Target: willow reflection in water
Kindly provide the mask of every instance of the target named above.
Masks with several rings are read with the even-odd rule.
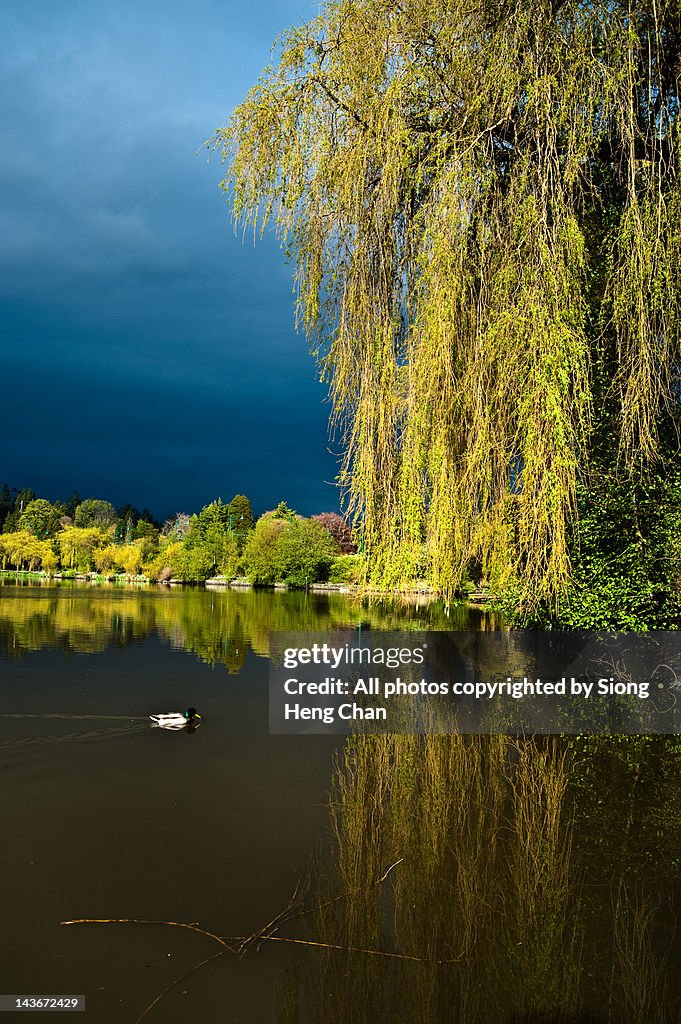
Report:
[[[516,740],[505,737],[415,736],[350,737],[336,771],[332,808],[332,857],[319,872],[313,939],[328,944],[315,965],[289,972],[282,998],[281,1024],[304,1020],[430,1024],[442,1022],[608,1022],[612,1024],[665,1024],[679,1020],[678,1001],[667,991],[668,943],[659,927],[660,898],[652,878],[646,890],[634,880],[636,864],[622,848],[625,864],[591,857],[581,841],[604,824],[589,819],[580,803],[591,788],[590,775],[598,775],[602,799],[610,797],[612,817],[603,836],[605,844],[621,841],[624,809],[608,788],[603,749],[606,739],[577,766],[574,746],[558,740]],[[678,832],[679,807],[668,823]]]

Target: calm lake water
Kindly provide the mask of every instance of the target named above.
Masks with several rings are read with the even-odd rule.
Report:
[[[241,958],[228,952],[178,983],[144,1019],[162,1022],[370,1022],[658,1022],[680,1022],[678,915],[681,871],[681,746],[674,736],[518,741],[503,738],[415,737],[294,737],[268,735],[268,635],[271,630],[482,628],[498,625],[472,610],[357,603],[340,596],[77,585],[0,585],[0,784],[3,830],[0,851],[3,884],[0,993],[85,993],[88,1019],[103,1024],[133,1023],[168,984],[222,948],[203,935],[163,925],[59,925],[77,917],[193,922],[220,936],[249,937],[285,909],[300,878],[306,878],[305,915],[281,925],[274,940],[255,944]],[[148,714],[191,706],[205,716],[196,732],[169,733],[149,727]]]

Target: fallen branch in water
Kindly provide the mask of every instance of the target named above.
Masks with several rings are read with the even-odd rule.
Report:
[[[249,936],[224,937],[216,935],[193,923],[187,923],[159,920],[129,919],[76,919],[60,922],[61,925],[96,924],[119,924],[164,925],[189,929],[217,941],[223,948],[220,952],[192,968],[190,972],[173,982],[166,991],[188,976],[204,964],[228,952],[241,957],[256,940],[259,949],[263,942],[268,941],[296,944],[345,952],[352,952],[435,965],[443,965],[461,962],[464,958],[463,954],[457,957],[441,960],[409,954],[309,940],[266,934],[261,930]],[[291,921],[296,915],[286,919]]]
[[[161,999],[174,988],[204,966],[229,952],[234,952],[226,943],[224,949],[196,964],[189,970],[179,977],[175,979],[149,1003],[142,1013],[137,1019],[135,1024],[139,1024],[150,1012]]]
[[[166,920],[153,920],[124,918],[118,919],[74,919],[59,922],[61,926],[88,924],[122,924],[145,925],[162,925],[176,927],[196,932],[214,940],[226,947],[232,952],[237,952],[230,947],[225,939],[201,927],[198,922],[189,923]]]
[[[148,1004],[135,1023],[140,1023],[168,992],[207,964],[229,952],[241,958],[254,946],[258,952],[265,941],[280,942],[350,953],[356,953],[393,959],[424,963],[440,966],[459,962],[464,959],[464,954],[446,961],[381,950],[286,937],[275,934],[283,924],[298,918],[318,911],[350,895],[347,891],[321,904],[306,909],[302,906],[308,883],[300,878],[286,907],[271,920],[248,936],[221,936],[204,928],[197,922],[181,922],[165,920],[134,919],[130,918],[98,919],[84,918],[61,921],[61,926],[103,924],[152,925],[174,927],[192,931],[216,942],[222,947],[220,951],[205,959],[174,980]],[[373,883],[372,887],[383,883],[393,869],[402,862],[402,858],[395,862]]]
[[[272,935],[265,937],[270,941],[281,942],[349,952],[359,953],[401,960],[406,960],[439,966],[461,962],[464,958],[464,954],[451,959],[441,960],[368,948],[358,947],[285,937]]]
[[[308,887],[308,883],[300,878],[297,883],[293,893],[286,907],[270,921],[247,937],[241,939],[236,951],[240,957],[244,956],[251,946],[256,945],[256,952],[260,949],[264,941],[273,937],[275,932],[285,923],[304,914],[301,905]]]

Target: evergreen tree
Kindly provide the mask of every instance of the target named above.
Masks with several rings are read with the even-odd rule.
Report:
[[[69,500],[66,504],[66,513],[72,520],[75,519],[75,514],[77,507],[82,503],[82,499],[78,491],[74,489]]]
[[[0,530],[1,532],[6,518],[12,509],[12,503],[10,490],[8,484],[5,482],[0,493]]]
[[[254,528],[255,522],[250,501],[245,495],[240,494],[236,494],[229,503],[227,507],[230,518],[231,528],[238,546],[239,551],[242,550],[249,532]]]
[[[21,515],[26,507],[35,499],[35,492],[30,488],[17,490],[11,511],[6,515],[3,527],[4,532],[13,532],[19,529],[19,522]]]
[[[275,519],[287,520],[292,521],[297,514],[294,509],[290,508],[285,501],[280,501],[276,508],[271,513],[265,513]]]
[[[197,525],[200,533],[204,535],[209,528],[217,528],[225,533],[229,531],[230,520],[228,507],[220,498],[204,507],[199,514]]]

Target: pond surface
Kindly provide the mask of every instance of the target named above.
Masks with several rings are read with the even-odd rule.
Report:
[[[0,854],[3,881],[0,992],[86,994],[88,1019],[99,1024],[132,1023],[167,985],[222,949],[209,937],[173,926],[124,924],[59,926],[61,921],[84,918],[192,922],[219,936],[249,937],[285,909],[300,878],[307,878],[306,916],[287,923],[241,958],[228,952],[177,984],[144,1018],[161,1022],[398,1022],[679,1022],[677,913],[681,872],[681,749],[674,736],[523,742],[491,737],[369,737],[362,740],[268,735],[269,630],[489,628],[499,624],[470,609],[360,603],[338,596],[78,585],[22,586],[4,583],[0,590],[0,792],[3,832]],[[148,714],[191,706],[205,716],[196,732],[169,733],[149,727]]]

